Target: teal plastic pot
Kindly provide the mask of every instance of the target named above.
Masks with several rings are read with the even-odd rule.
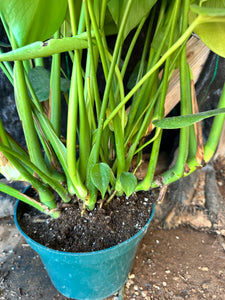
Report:
[[[33,250],[34,250],[39,254],[44,265],[52,282],[58,291],[67,297],[82,300],[86,299],[91,300],[104,299],[112,295],[121,289],[125,282],[132,267],[132,265],[137,249],[139,243],[144,236],[153,217],[154,213],[154,205],[150,218],[145,226],[135,235],[128,240],[120,244],[104,250],[86,253],[73,253],[54,250],[46,247],[34,241],[23,232],[18,222],[19,220],[20,212],[23,208],[23,204],[21,201],[17,201],[14,214],[16,226]]]

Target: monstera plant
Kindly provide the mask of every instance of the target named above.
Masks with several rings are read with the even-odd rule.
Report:
[[[23,194],[10,186],[0,183],[0,190],[19,199],[56,219],[60,217],[64,203],[73,206],[74,199],[80,202],[81,214],[90,212],[100,204],[102,208],[124,193],[128,199],[134,193],[161,187],[190,174],[207,163],[215,152],[224,120],[225,106],[225,87],[216,110],[199,112],[195,96],[191,70],[187,62],[186,53],[186,43],[194,31],[208,47],[218,54],[225,57],[225,1],[201,0],[161,0],[101,0],[48,0],[1,0],[0,5],[1,18],[12,49],[8,52],[1,50],[0,65],[14,87],[15,102],[22,125],[27,148],[22,148],[4,128],[0,121],[0,168],[3,175],[9,180],[22,180],[30,183],[38,195],[38,198]],[[164,128],[169,129],[180,129],[178,157],[174,166],[158,177],[154,177]],[[180,110],[175,117],[164,117],[164,104],[171,76],[177,67],[180,71]],[[141,180],[136,177],[136,170],[141,163],[144,149],[150,145],[151,149],[146,176]],[[209,137],[203,146],[200,120],[215,116]],[[61,116],[67,114],[66,136],[62,137]],[[62,110],[61,103],[64,99],[68,106]],[[144,41],[140,42],[140,35],[144,36]],[[135,159],[136,165],[130,168]],[[60,200],[55,200],[56,194]]]
[[[200,165],[195,159],[196,137],[190,127],[203,119],[223,112],[223,107],[213,111],[194,114],[191,105],[191,72],[188,68],[185,52],[185,44],[194,30],[210,48],[224,57],[224,1],[172,1],[172,3],[155,1],[114,1],[68,1],[62,0],[57,2],[33,1],[1,1],[0,7],[1,17],[13,50],[9,52],[0,54],[1,66],[15,88],[15,97],[19,115],[22,123],[27,146],[27,152],[14,142],[1,125],[1,172],[10,180],[26,180],[36,188],[40,196],[40,203],[29,199],[7,186],[0,185],[2,190],[49,213],[56,207],[52,190],[56,190],[64,202],[69,202],[72,194],[83,200],[85,208],[94,209],[99,189],[102,199],[125,192],[129,196],[134,191],[147,190],[159,184],[153,179],[163,128],[181,128],[179,154],[176,166],[161,177],[164,185],[185,175],[184,166],[189,156],[189,173]],[[164,103],[169,80],[173,70],[180,66],[181,76],[181,116],[163,119]],[[143,140],[151,122],[156,129],[154,136],[148,143],[153,145],[147,176],[140,182],[136,181],[135,173],[130,172],[131,159],[137,154],[141,163],[141,154],[146,145]],[[147,22],[148,29],[141,57],[133,74],[136,80],[129,92],[125,92],[124,79],[133,49],[143,26]],[[68,116],[66,146],[61,139],[61,95],[62,91],[68,102]],[[60,54],[67,51],[72,67],[70,83],[60,65]],[[219,134],[217,129],[217,134],[212,136],[205,145],[206,151],[202,161],[208,162],[215,148],[211,149],[211,143],[216,146]],[[104,93],[100,95],[96,73],[100,62],[106,82]],[[125,57],[122,53],[124,42],[132,30],[132,39]],[[38,78],[44,82],[47,89],[47,96],[38,93]],[[43,57],[53,56],[50,73],[45,69]],[[107,38],[110,34],[117,37],[113,50],[107,44]],[[194,144],[193,157],[188,152],[190,139]],[[48,113],[43,108],[43,100],[48,97]],[[158,78],[159,68],[164,65],[163,78]],[[214,119],[222,125],[223,114]],[[130,110],[126,111],[126,104],[132,99]],[[7,61],[14,61],[13,70]],[[77,158],[77,144],[79,144],[79,154]],[[42,153],[43,148],[46,152],[46,157]]]

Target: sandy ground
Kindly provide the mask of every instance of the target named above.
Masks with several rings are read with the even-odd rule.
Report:
[[[225,299],[225,242],[223,237],[196,231],[189,228],[180,228],[173,230],[162,230],[150,228],[142,242],[137,253],[133,268],[124,289],[124,299],[130,300],[137,299],[213,299]],[[63,300],[69,299],[59,294],[51,283],[39,258],[33,250],[28,246],[23,238],[18,233],[15,227],[12,217],[6,217],[1,219],[0,232],[0,260],[1,264],[0,273],[0,300],[7,300],[22,299],[49,300],[54,299]],[[117,294],[107,299],[118,299]]]

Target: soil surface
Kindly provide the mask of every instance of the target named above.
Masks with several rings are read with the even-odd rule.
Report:
[[[98,204],[94,210],[82,212],[78,201],[72,203],[61,209],[60,218],[54,219],[21,202],[18,207],[18,221],[23,231],[34,240],[41,244],[53,249],[70,252],[88,252],[102,250],[114,246],[127,240],[133,236],[144,227],[150,217],[153,205],[154,197],[154,193],[144,192],[134,193],[129,197],[115,197],[108,203],[104,203],[102,206]]]

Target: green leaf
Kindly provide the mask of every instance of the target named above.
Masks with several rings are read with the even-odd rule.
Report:
[[[26,45],[35,41],[43,41],[51,37],[58,29],[61,25],[64,19],[67,9],[67,0],[34,0],[30,1],[26,0],[0,0],[0,10],[13,35],[14,36],[19,47]]]
[[[129,33],[129,32],[137,26],[142,19],[148,15],[151,9],[157,1],[158,0],[133,0],[133,1],[129,14],[126,24],[124,32],[124,40]],[[110,0],[108,3],[108,7],[112,17],[118,28],[120,27],[123,16],[125,12],[126,6],[128,1],[126,0]]]
[[[104,27],[104,29],[106,36],[109,35],[113,35],[117,33],[118,33],[118,29],[115,23],[109,10],[108,6],[107,5],[106,11]]]
[[[137,179],[134,174],[127,172],[123,172],[120,176],[120,182],[121,186],[125,193],[128,198],[134,191],[137,184]]]
[[[60,87],[62,92],[68,92],[70,87],[70,80],[68,80],[64,78],[61,77],[60,80]]]
[[[154,120],[153,123],[155,126],[160,128],[167,129],[177,129],[192,125],[195,123],[199,122],[207,118],[215,116],[220,114],[225,113],[225,108],[218,108],[220,109],[216,109],[198,113],[189,115],[180,116],[174,117],[170,117],[159,120]]]
[[[55,54],[73,50],[83,49],[88,47],[87,37],[86,33],[85,33],[71,37],[65,37],[61,39],[51,39],[45,42],[38,41],[25,46],[20,48],[15,49],[15,50],[3,53],[0,54],[0,61],[8,61],[23,60],[27,60],[37,58],[50,56]]]
[[[202,17],[203,24],[202,22],[195,28],[195,32],[201,39],[212,51],[221,56],[225,58],[225,33],[224,35],[225,29],[225,1],[223,0],[217,1],[213,0],[209,0],[202,3],[202,6],[194,5],[189,6],[193,12],[190,12],[190,23],[198,15]],[[204,21],[205,18],[205,23]]]
[[[102,198],[103,199],[107,190],[110,180],[111,169],[110,168],[107,164],[103,163],[97,163],[92,167],[91,174],[91,178],[93,183],[100,192],[101,192]]]
[[[50,81],[50,72],[46,69],[40,66],[39,66],[30,70],[28,74],[29,79],[32,85],[36,95],[38,97],[39,101],[44,101],[48,99],[49,99]]]
[[[49,71],[43,67],[39,66],[37,66],[29,71],[28,76],[36,94],[39,100],[40,101],[44,101],[48,99],[49,99],[50,83],[50,71]],[[70,85],[70,81],[65,79],[66,78],[61,78],[61,91],[66,92],[69,90]]]

